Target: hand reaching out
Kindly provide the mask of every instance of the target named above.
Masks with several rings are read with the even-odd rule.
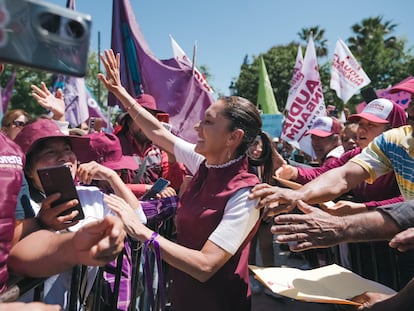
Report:
[[[50,110],[53,114],[53,119],[59,121],[64,121],[65,104],[63,98],[63,94],[61,89],[58,89],[55,96],[49,91],[45,83],[41,81],[41,89],[35,85],[30,85],[33,91],[32,95],[41,106],[46,109]]]

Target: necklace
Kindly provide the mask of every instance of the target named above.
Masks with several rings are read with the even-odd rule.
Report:
[[[214,164],[211,165],[206,162],[205,164],[206,168],[224,168],[229,166],[240,160],[245,156],[243,155],[242,155],[237,158],[229,161],[225,163],[221,164],[214,165]]]

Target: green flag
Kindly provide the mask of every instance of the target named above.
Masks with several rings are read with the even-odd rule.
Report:
[[[280,113],[277,106],[273,91],[264,62],[262,55],[260,58],[259,88],[258,91],[258,97],[257,101],[262,109],[263,114],[278,114]]]

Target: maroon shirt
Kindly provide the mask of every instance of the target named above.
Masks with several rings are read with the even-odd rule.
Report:
[[[227,202],[235,192],[242,188],[251,187],[259,182],[257,176],[248,172],[248,163],[246,157],[225,168],[206,168],[204,161],[181,198],[177,214],[177,242],[183,246],[200,251],[210,235],[221,222]],[[257,224],[235,254],[207,281],[203,283],[193,278],[189,275],[174,268],[172,272],[173,282],[171,296],[174,310],[222,311],[233,310],[243,311],[251,309],[248,270],[249,243],[257,228]]]

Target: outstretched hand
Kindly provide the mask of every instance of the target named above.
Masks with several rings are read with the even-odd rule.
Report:
[[[398,251],[403,252],[407,251],[414,248],[414,228],[410,228],[408,229],[403,231],[397,234],[393,237],[389,243],[390,247],[398,249]]]
[[[277,186],[271,186],[267,184],[260,184],[253,187],[249,196],[249,199],[260,199],[257,208],[265,208],[264,212],[266,216],[271,216],[290,211],[296,206],[296,201],[300,198],[300,194],[296,191],[285,188],[275,187]]]
[[[292,251],[302,251],[314,248],[323,248],[330,247],[343,241],[344,223],[341,217],[332,216],[318,208],[309,205],[301,201],[297,201],[297,207],[305,214],[288,214],[280,215],[274,218],[276,225],[271,228],[272,233],[277,234],[276,241],[280,243],[297,242],[297,245],[291,245],[290,247]]]
[[[144,233],[148,233],[149,229],[143,224],[142,224],[134,210],[129,206],[125,200],[118,196],[113,194],[105,195],[104,200],[107,205],[112,211],[116,212],[119,217],[122,221],[125,229],[130,236],[143,242],[146,238],[143,238]]]
[[[117,256],[122,250],[124,246],[124,241],[126,234],[123,229],[123,225],[119,218],[110,215],[98,221],[90,223],[80,228],[76,233],[72,241],[73,245],[73,248],[77,254],[78,262],[82,264],[92,266],[103,265],[116,258]]]

